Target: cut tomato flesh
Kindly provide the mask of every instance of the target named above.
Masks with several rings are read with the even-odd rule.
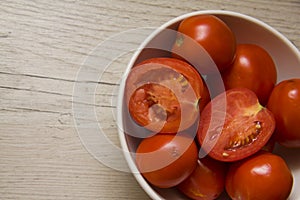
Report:
[[[229,90],[213,99],[204,109],[202,112],[197,137],[203,149],[212,157],[218,160],[225,161],[234,161],[242,159],[251,155],[258,151],[267,143],[275,128],[275,121],[272,113],[266,108],[260,105],[256,96],[255,93],[248,89],[244,88],[237,88]]]
[[[149,59],[133,67],[128,76],[126,82],[126,91],[125,95],[126,103],[130,114],[136,123],[156,133],[166,133],[175,134],[192,126],[199,117],[199,103],[203,90],[203,83],[200,74],[189,64],[183,61],[172,58],[152,58],[154,59]]]

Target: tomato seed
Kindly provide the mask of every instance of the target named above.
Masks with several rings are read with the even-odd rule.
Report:
[[[222,154],[223,157],[228,157],[230,155],[228,153],[224,152]]]

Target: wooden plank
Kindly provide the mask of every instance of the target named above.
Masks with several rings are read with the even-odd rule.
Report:
[[[0,181],[0,199],[138,199],[150,199],[136,182],[131,174],[114,170],[95,159],[84,147],[77,132],[72,108],[74,103],[73,91],[78,79],[78,72],[84,64],[85,60],[101,42],[105,41],[109,38],[122,32],[142,27],[157,27],[169,20],[179,15],[197,10],[214,9],[230,10],[244,13],[262,20],[280,31],[299,48],[300,46],[299,1],[291,0],[272,1],[268,0],[252,1],[209,0],[197,1],[190,0],[178,1],[155,0],[151,1],[133,0],[106,0],[96,1],[56,0],[52,1],[38,0],[31,1],[19,0],[2,0],[0,4]],[[117,98],[116,94],[119,81],[133,52],[127,52],[109,65],[105,73],[97,80],[90,80],[90,84],[96,87],[95,91],[89,95],[95,95],[95,102],[89,106],[94,107],[97,118],[90,123],[95,123],[99,122],[107,136],[115,145],[119,145],[114,115],[115,103],[111,101]],[[113,51],[119,50],[121,43],[106,48]],[[132,41],[130,45],[139,44]],[[115,40],[116,44],[121,41]]]

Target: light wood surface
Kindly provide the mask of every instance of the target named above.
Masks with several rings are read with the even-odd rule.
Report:
[[[267,0],[256,1],[206,0],[197,1],[187,0],[182,1],[156,0],[147,1],[139,0],[57,0],[50,1],[42,0],[25,1],[19,0],[1,0],[0,5],[0,199],[53,199],[57,200],[62,199],[149,199],[130,173],[122,172],[113,169],[100,162],[91,155],[82,144],[75,126],[74,113],[72,109],[73,89],[78,71],[86,58],[96,46],[115,34],[141,27],[157,27],[176,16],[192,11],[210,9],[217,9],[237,11],[257,18],[276,28],[295,44],[300,49],[300,0],[283,0],[279,1]],[[111,91],[115,90],[121,75],[133,52],[129,52],[113,62],[108,70],[98,83],[94,105],[98,119],[110,140],[118,146],[117,126],[112,111],[115,107],[111,100],[114,96]],[[119,48],[118,45],[109,48]]]

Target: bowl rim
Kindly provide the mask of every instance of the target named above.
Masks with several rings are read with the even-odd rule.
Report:
[[[150,198],[160,200],[164,198],[156,192],[144,178],[140,173],[133,173],[138,171],[138,170],[128,148],[127,141],[125,135],[123,131],[123,120],[122,118],[123,102],[125,83],[129,72],[133,66],[136,60],[142,51],[145,46],[163,30],[174,24],[179,22],[188,17],[199,15],[207,14],[216,15],[225,15],[244,19],[244,20],[252,22],[268,30],[285,43],[300,60],[300,53],[296,46],[293,43],[277,30],[266,23],[258,19],[251,16],[234,11],[222,10],[200,10],[187,13],[181,15],[171,19],[163,24],[152,32],[140,45],[131,58],[127,66],[121,81],[118,95],[117,110],[117,116],[118,132],[120,144],[123,151],[124,156],[129,168],[133,174],[138,183],[149,196]]]

